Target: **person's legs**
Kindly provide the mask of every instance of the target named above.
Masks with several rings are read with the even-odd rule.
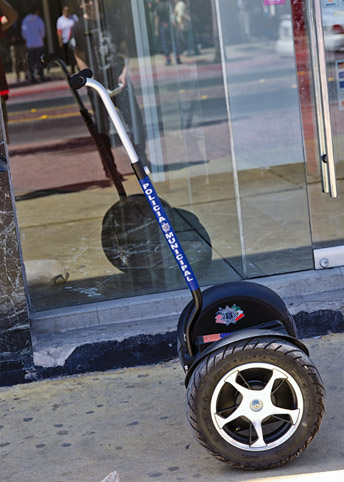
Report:
[[[180,53],[180,46],[179,41],[178,34],[175,28],[171,25],[171,31],[172,45],[173,51],[175,58],[177,64],[181,64]]]
[[[36,62],[37,70],[39,77],[41,81],[45,80],[44,73],[44,68],[43,63],[41,60],[41,58],[44,52],[44,49],[42,48],[37,48],[36,51],[35,55],[36,57]]]
[[[12,73],[16,75],[16,79],[18,82],[19,78],[19,72],[18,59],[16,53],[16,46],[12,45],[10,47],[10,53],[12,68]]]
[[[169,30],[168,26],[162,25],[160,31],[160,35],[161,47],[164,55],[165,55],[166,63],[168,66],[171,62],[170,55],[170,44],[168,34],[169,36]]]
[[[21,69],[24,73],[27,78],[28,64],[28,59],[26,45],[24,44],[17,46],[18,54],[18,58],[20,59]]]
[[[27,51],[26,46],[25,44],[23,44],[19,45],[13,46],[14,52],[15,64],[14,66],[17,80],[20,80],[20,72],[22,71],[24,72],[24,76],[27,80],[28,78],[28,55]]]
[[[75,71],[76,63],[73,51],[72,50],[69,46],[69,43],[64,43],[63,45],[65,60],[67,65],[71,67],[71,72],[74,73]]]
[[[67,65],[69,65],[68,48],[68,43],[63,43],[63,48],[64,60]]]
[[[28,68],[29,80],[32,82],[36,82],[36,80],[34,75],[35,61],[36,63],[35,56],[35,49],[28,49]]]

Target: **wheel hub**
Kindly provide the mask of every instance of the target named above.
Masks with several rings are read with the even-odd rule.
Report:
[[[258,399],[254,399],[250,404],[250,407],[252,411],[257,412],[261,410],[262,410],[263,406],[263,402],[262,401]]]

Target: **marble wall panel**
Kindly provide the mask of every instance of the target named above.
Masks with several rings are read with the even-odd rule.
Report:
[[[13,376],[18,381],[25,381],[27,375],[32,369],[32,349],[29,320],[22,271],[22,265],[16,225],[16,219],[13,204],[10,176],[8,168],[5,143],[0,143],[0,385],[13,383]]]

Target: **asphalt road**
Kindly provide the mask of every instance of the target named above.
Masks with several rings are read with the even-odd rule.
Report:
[[[154,79],[156,91],[155,105],[144,105],[138,70],[133,70],[132,77],[141,108],[147,112],[156,109],[160,124],[167,131],[219,123],[227,119],[227,114],[222,70],[220,64],[199,63],[182,65],[180,71],[172,68],[167,76],[161,65],[156,79]],[[276,54],[270,51],[254,68],[251,56],[228,63],[226,72],[233,120],[247,116],[254,118],[260,114],[275,112],[282,116],[290,110],[298,110],[295,72],[293,64],[289,59],[281,59],[276,65]],[[20,89],[14,88],[8,104],[10,137],[12,146],[45,140],[62,139],[87,135],[73,97],[62,79],[56,89],[51,89],[49,82],[41,85],[41,90],[31,92],[27,88],[27,94],[20,95]],[[87,96],[85,91],[82,98],[87,102]]]

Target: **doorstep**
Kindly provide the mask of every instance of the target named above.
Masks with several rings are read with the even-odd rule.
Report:
[[[50,376],[125,367],[166,361],[176,356],[176,331],[179,315],[191,298],[188,290],[176,291],[103,302],[67,308],[38,312],[30,314],[34,361],[38,376]],[[249,280],[268,286],[281,296],[296,321],[300,338],[309,338],[329,333],[344,332],[344,267],[329,269],[304,271]]]

